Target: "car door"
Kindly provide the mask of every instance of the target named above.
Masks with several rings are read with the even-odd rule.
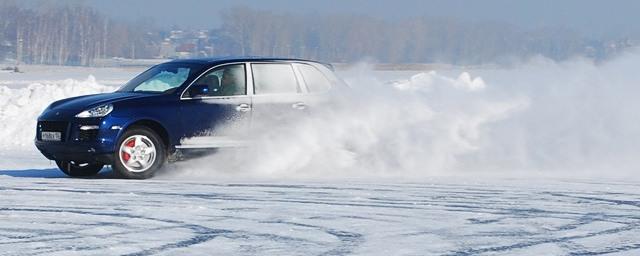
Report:
[[[339,82],[338,80],[331,71],[321,64],[315,63],[294,63],[293,65],[298,76],[299,82],[303,88],[303,101],[306,106],[305,110],[308,112],[313,110],[322,104],[325,104],[330,98],[329,91]]]
[[[250,124],[252,111],[251,88],[246,85],[248,80],[247,63],[234,63],[215,67],[205,72],[192,83],[183,93],[181,97],[180,118],[184,133],[184,137],[177,148],[211,148],[241,146],[245,143],[245,138]]]
[[[250,63],[253,81],[253,111],[252,130],[261,129],[266,129],[280,126],[298,118],[306,112],[307,107],[304,96],[305,90],[301,83],[301,79],[294,68],[293,63],[285,62],[268,62],[264,63]],[[259,132],[254,134],[261,134]]]

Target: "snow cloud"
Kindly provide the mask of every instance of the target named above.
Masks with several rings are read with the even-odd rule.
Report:
[[[496,69],[462,70],[456,75],[433,72],[418,73],[405,79],[390,81],[378,78],[379,74],[363,64],[345,73],[344,77],[352,89],[340,91],[327,107],[315,109],[312,115],[283,127],[277,122],[260,125],[260,135],[254,147],[241,151],[221,151],[209,157],[179,164],[169,170],[169,175],[238,178],[257,177],[269,179],[297,178],[328,179],[387,177],[405,179],[425,178],[442,175],[449,176],[503,175],[508,176],[630,177],[640,164],[636,156],[640,138],[640,123],[638,119],[640,81],[634,70],[640,60],[640,54],[632,53],[599,65],[583,58],[560,63],[541,58],[510,68]]]

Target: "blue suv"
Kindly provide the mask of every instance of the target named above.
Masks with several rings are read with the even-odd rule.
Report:
[[[322,95],[341,82],[334,74],[330,65],[308,60],[271,58],[244,57],[232,58],[176,60],[154,66],[137,76],[113,93],[89,95],[59,100],[49,105],[38,118],[35,145],[44,156],[55,161],[58,167],[68,176],[90,176],[96,174],[106,165],[111,165],[116,174],[125,178],[143,179],[151,177],[172,156],[189,149],[205,149],[240,146],[247,142],[241,139],[245,128],[255,126],[255,120],[267,113],[278,116],[282,111],[291,112],[304,111],[315,96]]]

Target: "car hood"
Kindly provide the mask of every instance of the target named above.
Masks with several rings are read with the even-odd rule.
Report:
[[[94,107],[101,105],[129,99],[149,97],[156,94],[135,93],[115,92],[113,93],[108,93],[89,95],[81,96],[70,98],[65,99],[57,101],[51,104],[49,108],[52,110],[63,110],[82,111]]]

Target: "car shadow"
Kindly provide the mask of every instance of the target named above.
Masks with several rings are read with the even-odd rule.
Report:
[[[56,168],[46,168],[44,169],[34,169],[12,170],[0,170],[0,176],[6,176],[18,178],[73,178],[66,175],[63,172]],[[105,167],[96,175],[88,177],[81,177],[84,179],[114,179],[116,178],[111,168],[109,167]]]

